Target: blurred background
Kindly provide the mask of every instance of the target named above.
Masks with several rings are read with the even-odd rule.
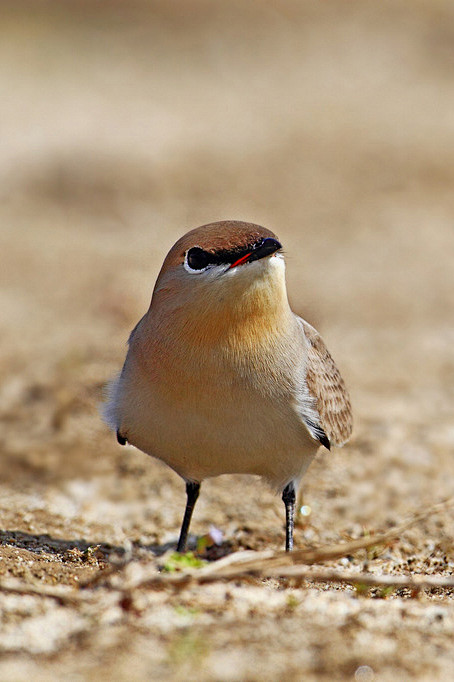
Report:
[[[380,528],[453,492],[454,410],[454,4],[448,0],[278,1],[241,0],[20,1],[1,0],[0,13],[0,311],[0,386],[2,525],[6,529],[70,539],[84,536],[91,541],[161,543],[176,539],[184,498],[183,485],[168,469],[136,452],[119,449],[96,413],[104,384],[121,366],[130,329],[147,308],[157,273],[168,248],[187,230],[210,221],[231,218],[261,223],[278,234],[286,249],[289,292],[293,308],[321,331],[350,388],[357,422],[351,446],[330,455],[321,453],[306,478],[306,497],[313,511],[311,525],[301,530],[296,542],[337,540],[341,532],[358,533],[365,524]],[[192,530],[200,534],[214,521],[237,547],[281,547],[283,536],[281,501],[251,479],[231,478],[206,482]],[[453,536],[450,517],[412,538],[414,552]]]

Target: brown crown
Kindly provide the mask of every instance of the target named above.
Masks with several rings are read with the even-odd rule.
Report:
[[[196,246],[210,253],[229,252],[243,252],[257,244],[261,239],[268,238],[277,239],[276,235],[269,230],[256,224],[239,221],[219,221],[196,228],[188,232],[179,239],[171,249],[165,259],[162,267],[162,271],[179,265],[183,263],[186,251],[192,247]]]

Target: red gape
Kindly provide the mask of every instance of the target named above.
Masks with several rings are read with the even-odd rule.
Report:
[[[243,256],[232,264],[230,265],[229,269],[231,269],[236,266],[247,260],[250,256],[252,252],[250,252]]]

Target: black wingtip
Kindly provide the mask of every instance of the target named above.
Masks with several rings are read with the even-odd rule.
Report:
[[[116,434],[117,440],[119,444],[123,446],[126,445],[127,441],[125,437],[123,436],[122,435],[118,429],[116,432]]]
[[[321,426],[309,420],[306,420],[306,423],[313,438],[319,441],[321,445],[322,445],[330,451],[331,447],[330,440]]]
[[[331,445],[329,440],[325,433],[323,431],[321,436],[319,436],[319,440],[322,445],[329,450],[331,449]]]

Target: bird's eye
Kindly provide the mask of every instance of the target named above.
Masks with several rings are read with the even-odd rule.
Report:
[[[187,253],[187,263],[189,267],[193,270],[201,270],[207,267],[210,262],[212,262],[210,254],[199,247],[192,247]]]

